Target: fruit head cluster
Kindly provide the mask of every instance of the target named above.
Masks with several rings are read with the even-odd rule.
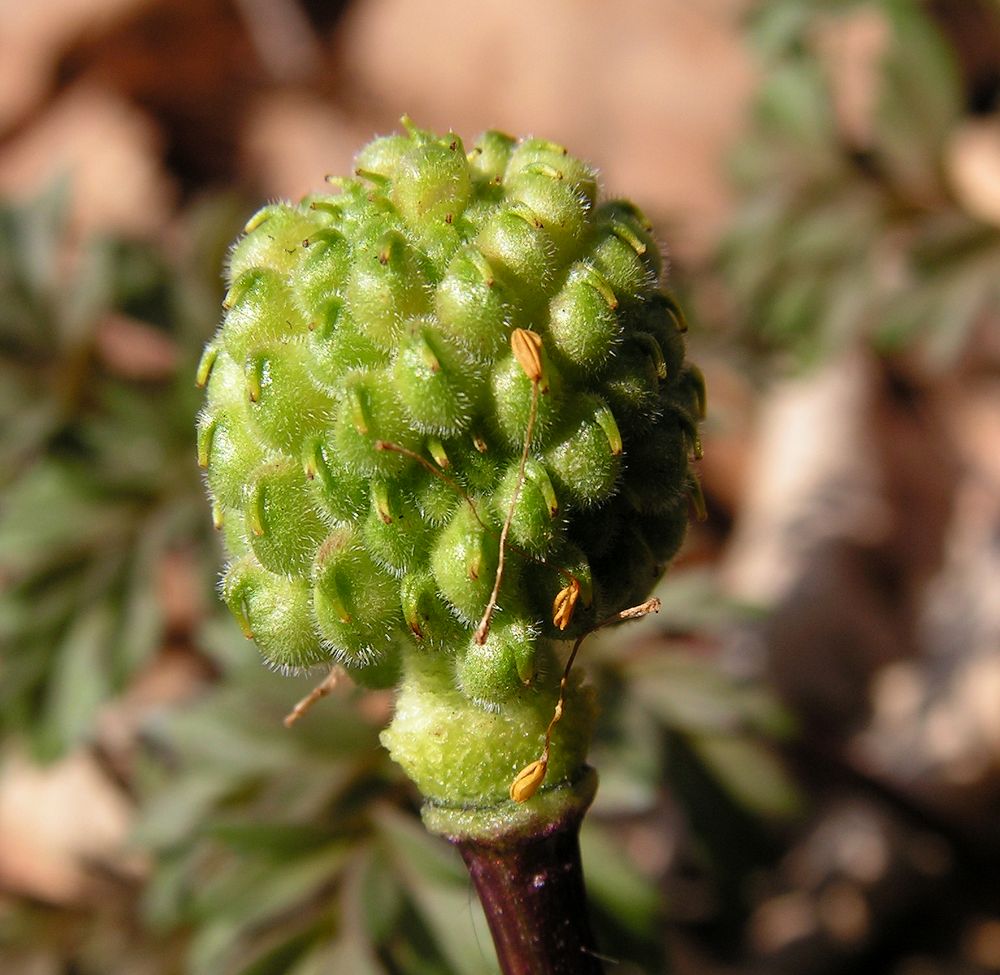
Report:
[[[682,316],[661,285],[662,258],[644,215],[625,201],[598,202],[595,172],[556,144],[486,132],[467,153],[460,139],[413,129],[375,140],[357,155],[355,173],[333,193],[265,207],[250,220],[231,253],[224,319],[198,367],[208,397],[199,421],[199,458],[231,559],[221,585],[225,601],[269,662],[288,670],[337,661],[363,683],[381,687],[396,681],[402,653],[441,652],[454,660],[456,686],[471,700],[494,709],[535,679],[540,642],[578,634],[646,595],[683,538],[694,478],[689,465],[704,397],[699,372],[685,363]]]

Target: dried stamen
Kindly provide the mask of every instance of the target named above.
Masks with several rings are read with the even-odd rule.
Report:
[[[553,604],[553,623],[559,630],[565,630],[571,622],[574,610],[579,597],[581,588],[577,579],[573,578],[568,585],[557,594]]]
[[[511,783],[509,794],[513,801],[523,803],[533,796],[544,780],[550,756],[551,741],[555,726],[563,715],[566,689],[570,672],[582,643],[591,633],[610,624],[627,620],[638,619],[650,614],[659,612],[661,605],[659,598],[652,597],[640,605],[626,609],[608,618],[577,638],[564,668],[559,687],[559,694],[552,717],[546,731],[542,752],[539,758],[520,771]]]
[[[475,636],[476,644],[484,645],[489,633],[492,617],[496,607],[503,576],[505,562],[506,542],[519,496],[525,480],[528,455],[537,415],[538,401],[543,375],[541,359],[541,338],[535,333],[522,329],[515,329],[511,338],[511,344],[514,355],[532,383],[532,395],[530,411],[526,429],[516,485],[507,512],[500,536],[497,569],[493,589]]]
[[[314,704],[322,698],[328,696],[337,685],[344,674],[343,668],[335,665],[321,683],[314,688],[294,706],[291,712],[284,717],[283,723],[286,728],[290,728],[311,709]]]

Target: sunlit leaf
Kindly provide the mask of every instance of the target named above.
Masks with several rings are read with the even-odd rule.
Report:
[[[88,738],[98,707],[108,696],[105,659],[108,652],[112,629],[112,618],[105,607],[98,606],[80,614],[69,629],[59,651],[57,668],[51,679],[45,717],[44,739],[57,753]]]
[[[495,957],[484,916],[458,855],[441,840],[430,836],[415,822],[384,808],[378,815],[378,824],[409,894],[422,918],[434,935],[443,953],[456,973],[475,975],[495,975],[497,969]]]
[[[581,850],[586,867],[588,891],[617,922],[638,938],[649,938],[663,921],[663,907],[654,878],[643,876],[612,837],[609,830],[593,823],[588,822],[581,831]]]
[[[699,735],[689,737],[690,745],[725,790],[743,807],[762,816],[787,817],[797,814],[802,808],[802,797],[788,772],[776,756],[763,744],[746,738],[726,735]]]

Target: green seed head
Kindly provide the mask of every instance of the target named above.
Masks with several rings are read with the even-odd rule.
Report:
[[[208,396],[199,421],[199,453],[218,523],[232,556],[221,587],[227,604],[271,664],[289,671],[333,660],[369,683],[392,683],[408,653],[434,653],[456,694],[495,714],[550,672],[551,640],[573,637],[646,596],[684,537],[703,391],[699,373],[684,362],[683,318],[662,284],[662,257],[644,216],[630,202],[599,202],[594,170],[553,143],[487,132],[468,152],[454,133],[441,137],[410,127],[407,133],[374,140],[357,157],[356,172],[331,195],[266,207],[252,218],[231,252],[224,320],[198,368]],[[571,606],[558,598],[571,582],[581,593]]]

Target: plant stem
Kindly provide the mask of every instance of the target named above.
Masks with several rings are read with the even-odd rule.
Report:
[[[516,829],[491,836],[477,835],[448,836],[462,855],[481,899],[504,975],[600,975],[603,971],[589,923],[579,843],[579,829],[586,807],[578,805],[568,808],[562,816],[530,829]]]

